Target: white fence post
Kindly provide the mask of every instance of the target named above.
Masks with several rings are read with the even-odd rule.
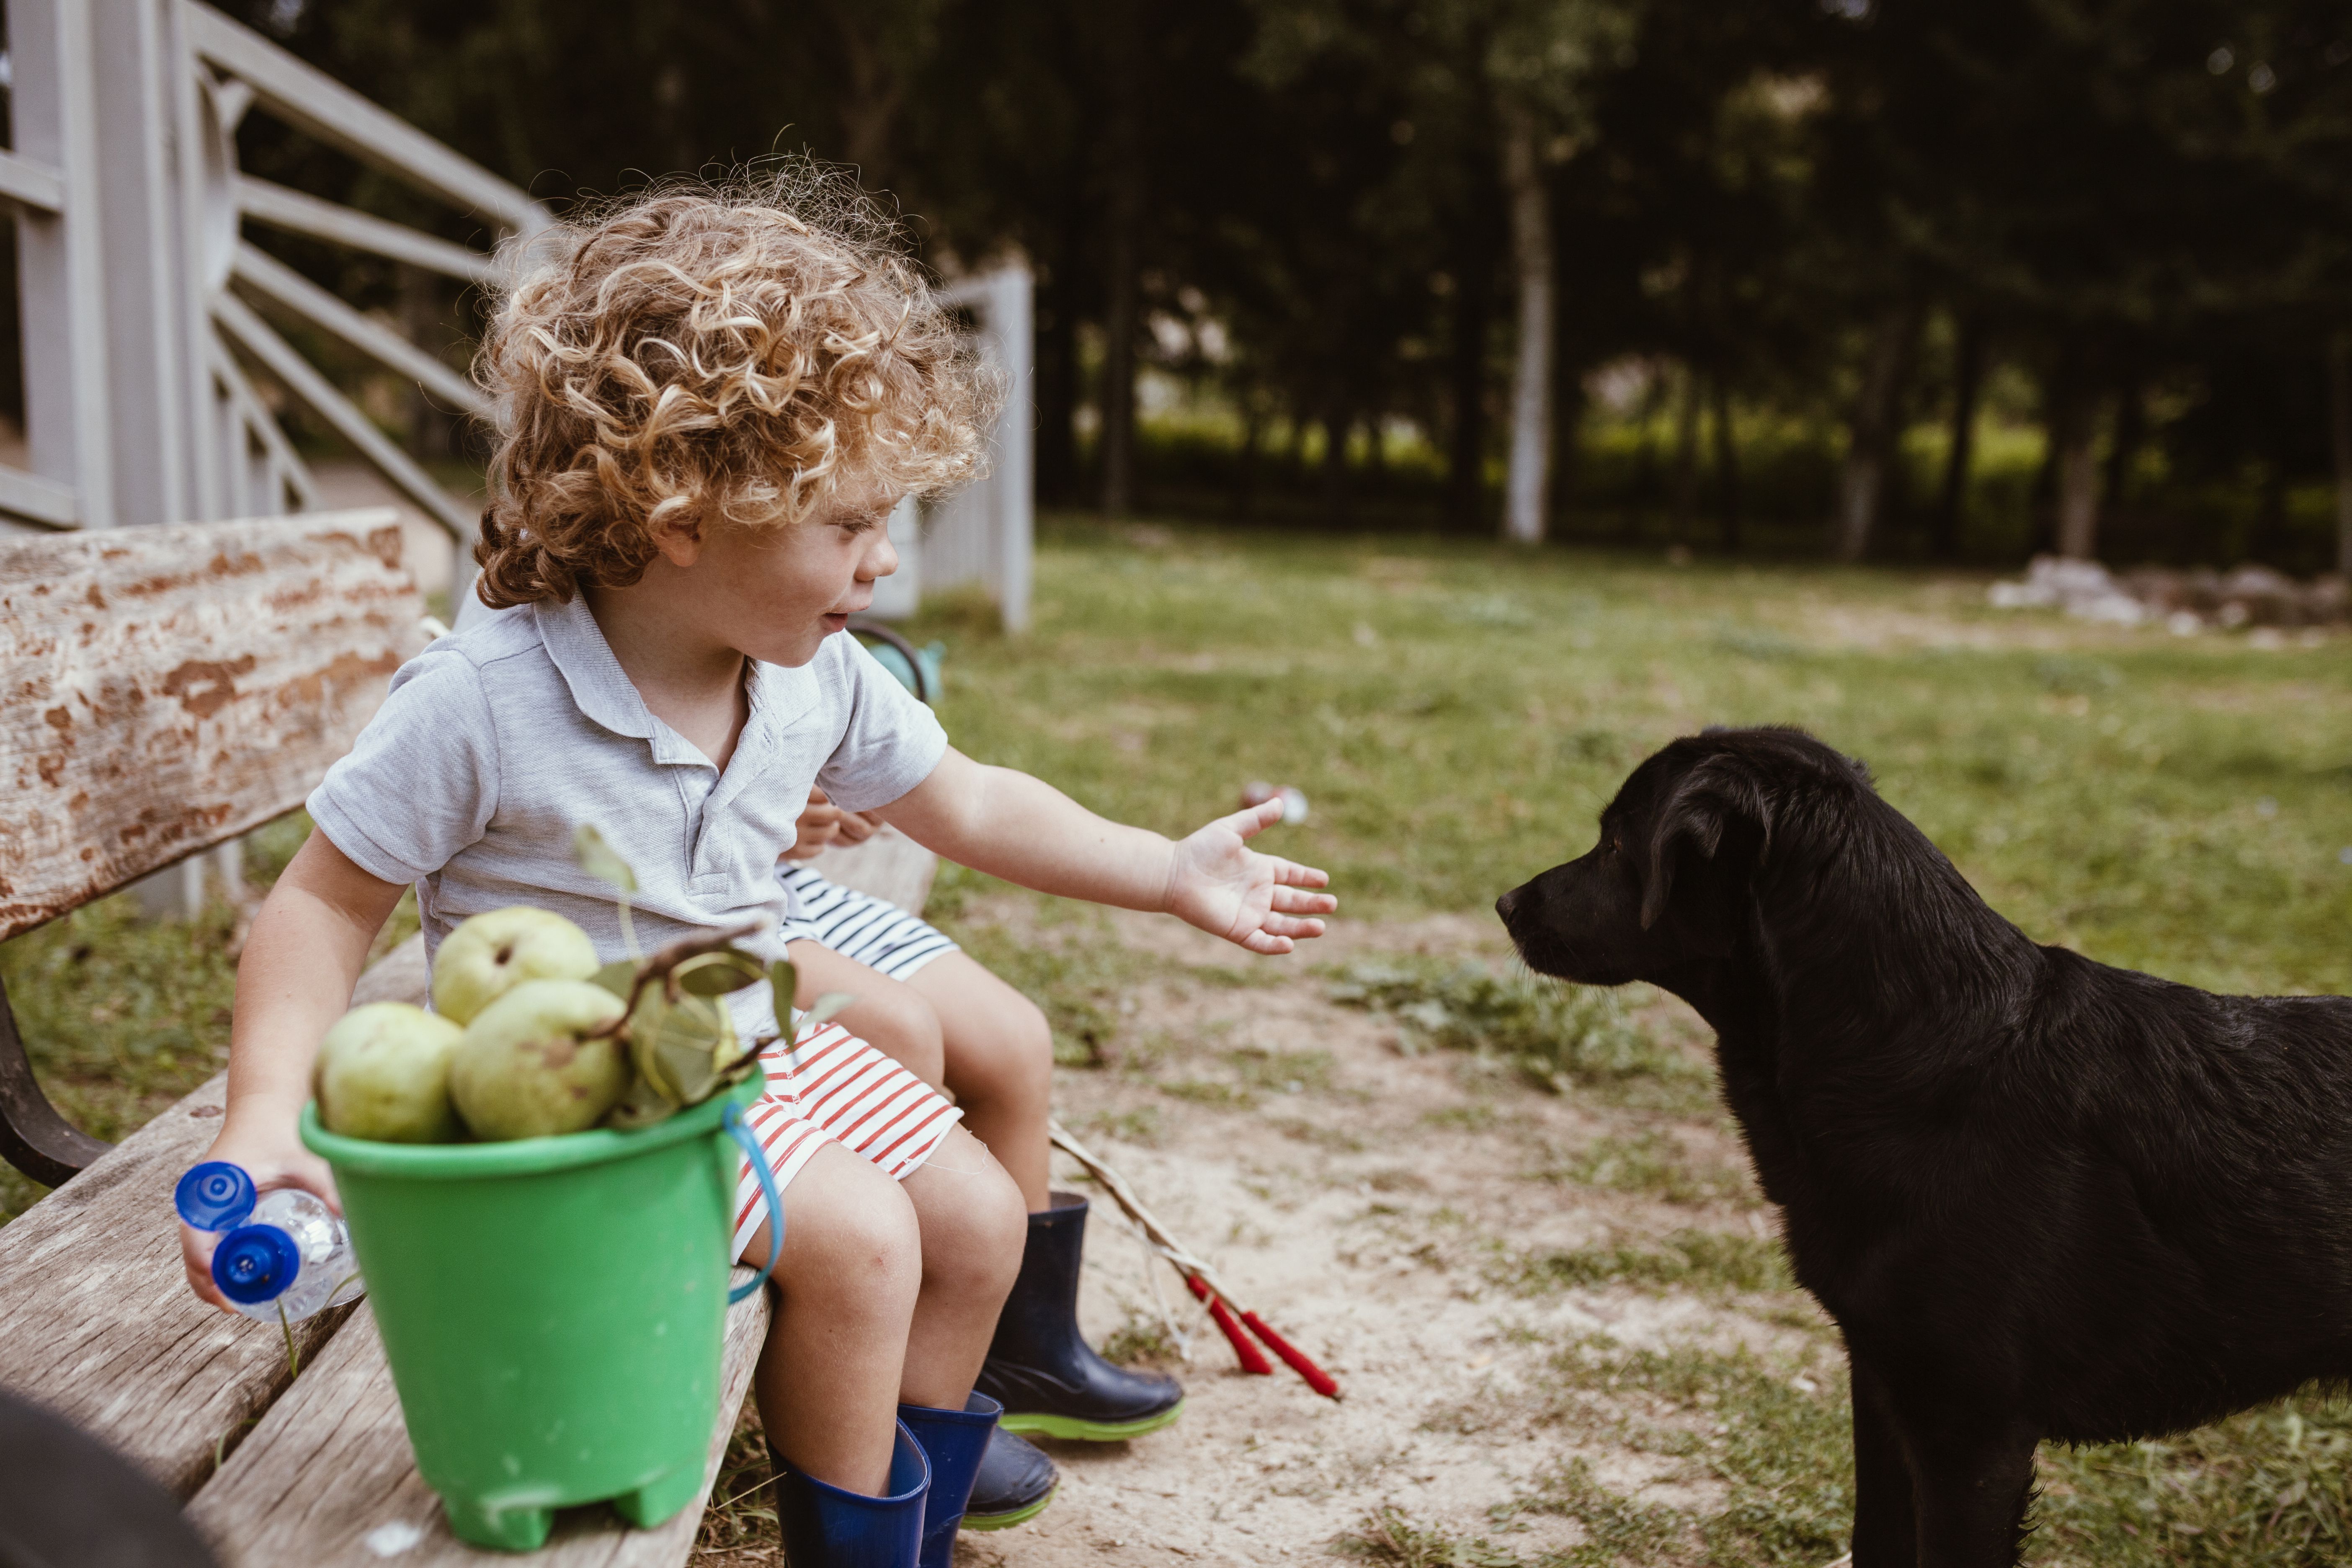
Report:
[[[1017,264],[952,285],[942,292],[950,302],[973,311],[982,355],[1006,378],[1006,405],[991,434],[990,475],[957,496],[926,510],[920,549],[920,587],[925,594],[979,581],[995,600],[1007,631],[1020,632],[1029,626],[1034,527],[1032,376],[1032,276]]]

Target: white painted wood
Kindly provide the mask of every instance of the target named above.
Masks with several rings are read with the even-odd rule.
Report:
[[[89,0],[22,0],[8,11],[13,153],[60,173],[59,216],[16,213],[29,467],[37,475],[77,490],[82,525],[101,528],[114,521],[113,452],[105,376],[108,334],[101,237],[91,23]]]
[[[980,582],[996,601],[1008,630],[1022,631],[1029,625],[1034,530],[1032,341],[1032,279],[1025,268],[1013,267],[960,282],[941,291],[949,302],[969,309],[976,319],[978,345],[983,359],[1005,376],[1006,406],[990,434],[990,472],[970,488],[926,509],[919,564],[921,591],[932,593],[971,582]]]
[[[318,494],[312,476],[274,417],[259,401],[230,353],[214,338],[210,363],[215,385],[238,423],[246,439],[237,445],[232,463],[247,479],[240,486],[247,500],[226,509],[236,515],[278,515],[288,510],[282,491],[290,492],[296,500],[295,510],[319,510]],[[247,442],[260,449],[257,462],[245,449]]]
[[[23,470],[0,466],[0,513],[54,529],[69,529],[80,525],[79,500],[72,489]]]
[[[525,192],[425,134],[356,92],[219,12],[192,0],[180,0],[192,48],[200,58],[251,86],[261,107],[289,124],[430,194],[523,235],[534,234],[548,222],[544,211]]]
[[[239,243],[236,251],[232,276],[266,297],[393,369],[418,382],[434,396],[472,414],[488,415],[490,400],[463,375],[395,331],[360,312],[288,266],[248,243]]]
[[[503,275],[495,258],[394,223],[264,180],[240,174],[234,184],[240,214],[253,221],[399,260],[474,282],[495,282]]]
[[[464,546],[470,548],[477,521],[315,368],[233,294],[224,292],[214,299],[213,317],[232,340],[262,364],[292,395],[333,428],[392,483]]]
[[[180,268],[184,261],[175,164],[173,93],[184,87],[172,68],[159,0],[91,0],[100,231],[107,321],[106,414],[115,447],[112,506],[115,525],[180,522],[200,519],[205,507],[194,485],[192,395],[200,383],[189,374]]]
[[[47,216],[59,214],[64,201],[63,173],[57,167],[11,153],[0,150],[0,197],[37,215]]]

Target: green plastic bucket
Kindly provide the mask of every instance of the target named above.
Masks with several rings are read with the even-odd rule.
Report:
[[[667,1519],[698,1497],[716,1425],[739,1149],[750,1145],[739,1114],[761,1091],[757,1075],[733,1090],[639,1131],[599,1131],[512,1142],[442,1145],[396,1144],[343,1138],[322,1129],[312,1104],[301,1113],[302,1141],[331,1164],[423,1479],[442,1498],[453,1532],[476,1545],[529,1551],[544,1543],[557,1508],[605,1500],[641,1528]]]

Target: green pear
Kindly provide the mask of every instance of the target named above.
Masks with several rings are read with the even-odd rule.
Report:
[[[491,1003],[516,985],[533,979],[583,981],[597,973],[600,964],[590,939],[577,925],[560,915],[524,905],[488,911],[467,919],[440,942],[434,956],[432,994],[435,1009],[461,1026],[468,1025]]]
[[[464,1032],[448,1019],[405,1003],[378,1002],[351,1009],[323,1037],[314,1072],[314,1091],[321,1121],[329,1131],[348,1137],[394,1142],[452,1142],[464,1135],[450,1098],[448,1065]]]
[[[630,1087],[633,1070],[626,1045],[617,1035],[587,1037],[623,1016],[626,1005],[609,991],[583,980],[524,980],[490,1004],[467,1026],[449,1066],[450,1091],[458,1112],[477,1138],[496,1141],[568,1133],[594,1126],[620,1101]]]

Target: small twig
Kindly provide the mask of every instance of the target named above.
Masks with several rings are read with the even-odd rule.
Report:
[[[736,941],[762,930],[762,921],[751,921],[709,935],[684,938],[660,949],[638,967],[622,1014],[588,1033],[583,1038],[607,1037],[620,1033],[634,1014],[646,986],[657,980],[667,982],[679,965],[695,957],[729,949]]]

